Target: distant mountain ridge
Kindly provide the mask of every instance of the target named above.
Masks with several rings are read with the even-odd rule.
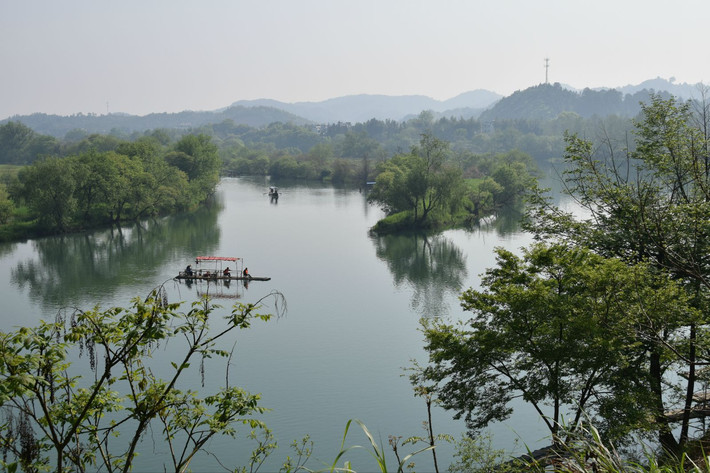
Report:
[[[236,123],[257,127],[265,126],[275,122],[286,122],[301,125],[310,124],[309,120],[275,108],[260,106],[256,107],[231,107],[217,111],[185,111],[177,113],[155,113],[143,116],[137,116],[121,113],[114,113],[105,115],[83,114],[68,116],[50,115],[39,113],[23,116],[16,116],[0,121],[0,125],[9,121],[19,121],[39,133],[62,138],[70,131],[80,129],[89,133],[108,134],[115,131],[128,134],[156,129],[188,129],[210,124],[219,123],[225,120],[232,120]]]
[[[684,100],[695,99],[700,99],[699,88],[702,84],[675,83],[675,78],[671,78],[667,80],[657,77],[657,78],[647,80],[637,85],[626,85],[615,89],[625,94],[633,94],[643,90],[664,91],[669,93]]]
[[[344,122],[359,123],[373,119],[401,121],[418,115],[423,111],[432,111],[437,116],[491,120],[509,118],[553,118],[562,112],[569,111],[585,116],[611,114],[633,115],[638,109],[638,99],[648,96],[649,90],[666,92],[683,99],[699,97],[698,85],[676,84],[673,79],[655,78],[636,85],[629,85],[613,89],[602,88],[577,91],[558,85],[541,84],[514,93],[507,97],[487,90],[473,90],[443,101],[420,95],[393,96],[364,94],[339,97],[317,102],[286,103],[268,99],[238,101],[227,107],[213,111],[185,111],[177,113],[155,113],[143,116],[123,114],[58,116],[39,113],[25,116],[16,116],[0,121],[0,125],[9,121],[21,122],[39,133],[62,138],[70,131],[80,129],[90,133],[108,134],[117,132],[127,134],[162,128],[171,129],[190,129],[231,120],[238,124],[260,127],[276,122],[304,125]]]
[[[405,117],[426,110],[445,114],[448,110],[457,109],[474,109],[480,112],[503,97],[499,94],[489,91],[480,89],[461,94],[453,98],[443,101],[420,95],[397,96],[371,95],[366,94],[345,96],[326,100],[319,102],[308,102],[286,103],[268,99],[244,100],[235,102],[231,106],[266,106],[280,109],[318,123],[351,122],[364,122],[374,118],[381,120],[401,120]]]

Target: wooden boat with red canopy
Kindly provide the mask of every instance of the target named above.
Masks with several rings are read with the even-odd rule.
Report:
[[[195,266],[202,266],[198,268],[193,268],[191,264],[186,267],[184,271],[180,271],[176,279],[193,280],[234,280],[257,281],[267,281],[271,279],[270,277],[260,277],[249,274],[248,268],[243,267],[243,258],[214,256],[198,256],[195,260]]]

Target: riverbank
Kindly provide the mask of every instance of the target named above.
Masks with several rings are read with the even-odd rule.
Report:
[[[17,209],[12,222],[0,225],[0,243],[13,243],[26,241],[39,238],[74,235],[93,232],[122,227],[151,219],[158,219],[170,216],[191,215],[205,207],[216,207],[218,211],[222,207],[214,195],[210,195],[205,201],[185,211],[164,212],[141,219],[125,219],[113,222],[100,222],[93,224],[85,224],[65,229],[61,231],[43,226],[38,219],[28,217],[29,213],[26,208]]]
[[[524,204],[521,200],[511,205],[503,207],[494,212],[479,216],[469,213],[461,213],[445,220],[431,219],[426,220],[423,224],[415,222],[411,211],[406,211],[387,216],[377,222],[370,230],[371,234],[380,236],[411,232],[443,232],[449,230],[470,230],[478,228],[483,224],[489,224],[495,221],[500,221],[507,226],[517,226],[524,213]]]

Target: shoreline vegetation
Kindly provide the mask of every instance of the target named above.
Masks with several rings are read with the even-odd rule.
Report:
[[[85,231],[167,214],[193,210],[212,196],[221,175],[235,174],[209,135],[184,135],[172,145],[163,145],[154,137],[144,137],[132,142],[112,139],[106,144],[107,137],[90,137],[93,143],[78,148],[87,150],[66,156],[39,157],[26,165],[0,163],[0,242]],[[516,150],[505,153],[477,155],[452,151],[449,143],[425,133],[409,153],[399,153],[372,166],[366,158],[358,171],[357,160],[322,159],[320,173],[304,172],[304,163],[289,157],[276,160],[268,168],[260,157],[251,164],[263,163],[259,170],[251,165],[238,175],[268,175],[274,178],[295,178],[363,188],[366,183],[374,183],[367,199],[388,214],[372,228],[372,232],[381,234],[405,231],[437,231],[457,227],[469,227],[505,208],[520,205],[522,197],[533,190],[537,165],[529,155]]]
[[[120,142],[111,151],[98,151],[93,149],[71,156],[41,158],[25,166],[3,166],[0,173],[0,241],[4,241],[79,232],[194,209],[212,196],[219,180],[220,161],[216,147],[206,135],[186,135],[171,146],[163,146],[153,140],[141,140],[134,142]]]

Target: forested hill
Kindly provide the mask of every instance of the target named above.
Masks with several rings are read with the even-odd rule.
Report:
[[[76,130],[82,130],[90,134],[108,134],[117,132],[128,135],[137,132],[158,129],[192,129],[208,124],[220,123],[226,120],[231,120],[239,124],[255,127],[260,127],[277,122],[305,125],[310,121],[280,109],[262,106],[253,107],[233,106],[219,111],[185,111],[178,113],[155,113],[143,116],[137,116],[125,114],[89,115],[79,114],[68,116],[49,115],[40,113],[24,116],[16,116],[0,122],[1,125],[10,121],[20,122],[41,134],[53,136],[57,138],[64,138],[69,131]]]
[[[554,119],[564,112],[572,112],[586,118],[597,116],[602,117],[610,115],[616,115],[624,117],[634,117],[641,111],[640,102],[649,102],[652,89],[643,89],[630,94],[625,94],[616,89],[594,90],[588,88],[578,92],[567,89],[557,84],[543,84],[520,91],[502,99],[479,116],[482,121],[491,121],[505,119],[517,119],[550,120]],[[661,91],[656,93],[665,97],[670,96],[669,92]]]

